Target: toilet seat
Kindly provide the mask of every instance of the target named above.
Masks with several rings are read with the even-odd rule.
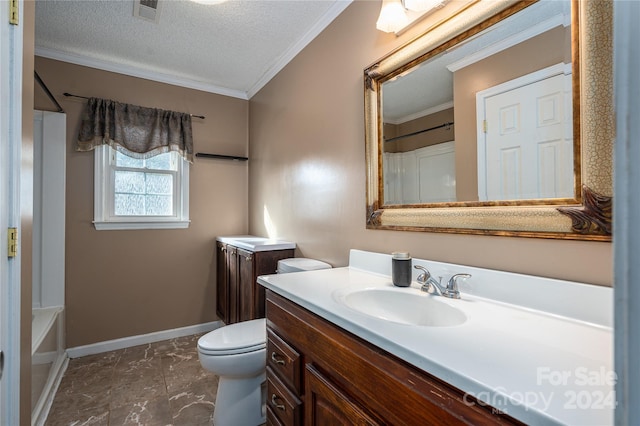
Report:
[[[263,318],[254,320],[241,322],[219,328],[201,337],[198,341],[198,349],[203,355],[218,356],[238,354],[252,352],[264,349],[266,346],[266,320]]]
[[[198,348],[200,353],[204,355],[213,356],[222,356],[229,355],[240,354],[262,350],[266,349],[266,343],[259,345],[242,348],[236,348],[225,350],[218,350],[204,349],[199,346]]]

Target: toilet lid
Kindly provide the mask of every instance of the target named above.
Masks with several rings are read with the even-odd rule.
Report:
[[[285,259],[282,259],[277,262],[277,273],[286,273],[302,271],[308,271],[324,269],[330,269],[331,265],[325,262],[319,260],[307,258],[289,258]]]
[[[266,347],[266,321],[265,318],[241,322],[221,327],[204,335],[198,340],[198,348],[202,353],[212,355],[220,355],[244,353],[260,350]]]

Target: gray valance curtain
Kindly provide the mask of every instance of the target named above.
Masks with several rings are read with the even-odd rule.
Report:
[[[90,151],[101,145],[106,144],[134,158],[147,158],[170,151],[178,151],[187,161],[192,162],[193,156],[193,148],[191,116],[188,114],[151,108],[147,108],[98,98],[90,98],[83,116],[76,147],[78,151]]]

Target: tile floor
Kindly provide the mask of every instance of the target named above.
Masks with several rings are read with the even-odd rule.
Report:
[[[198,358],[197,341],[199,334],[106,353],[71,359],[57,392],[45,424],[47,426],[74,425],[167,425],[184,426],[212,425],[212,417],[218,381],[216,376],[202,369]]]

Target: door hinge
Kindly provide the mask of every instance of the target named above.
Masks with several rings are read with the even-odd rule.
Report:
[[[8,228],[8,257],[11,258],[16,257],[17,255],[18,236],[18,232],[17,228]]]
[[[483,128],[483,132],[486,133],[487,133],[488,125],[487,120],[483,120],[483,125],[482,123]]]
[[[19,0],[9,0],[9,23],[12,25],[18,25],[19,23]]]

